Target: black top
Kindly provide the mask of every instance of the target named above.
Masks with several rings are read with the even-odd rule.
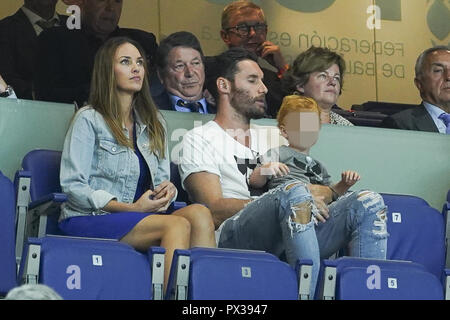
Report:
[[[84,28],[71,30],[64,26],[50,29],[43,31],[38,38],[36,70],[34,80],[36,99],[41,100],[65,103],[73,103],[75,100],[80,107],[87,101],[89,93],[91,77],[96,53],[103,43],[102,40],[94,36],[83,31]],[[152,61],[157,48],[155,36],[151,33],[135,29],[118,28],[108,37],[126,36],[139,43],[146,51],[148,62]],[[149,64],[151,70],[153,70],[152,64]]]
[[[152,180],[150,173],[150,169],[137,145],[136,124],[134,121],[133,138],[134,151],[139,161],[140,174],[139,177],[136,191],[135,196],[133,202],[136,202],[148,189],[154,190]]]

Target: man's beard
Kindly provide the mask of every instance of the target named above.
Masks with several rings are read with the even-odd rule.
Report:
[[[230,101],[232,107],[240,114],[249,120],[252,119],[259,119],[264,117],[265,113],[265,109],[267,108],[264,94],[260,96],[255,97],[251,97],[248,93],[248,91],[234,87],[233,90],[233,94]],[[256,100],[264,100],[265,106],[263,109],[256,105]]]

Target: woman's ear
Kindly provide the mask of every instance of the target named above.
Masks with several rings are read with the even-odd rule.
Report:
[[[296,87],[296,91],[303,95],[304,93],[304,86],[302,85],[297,84]]]

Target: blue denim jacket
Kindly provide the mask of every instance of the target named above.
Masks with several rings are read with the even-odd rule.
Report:
[[[62,191],[68,195],[68,202],[63,205],[60,220],[76,216],[107,214],[102,208],[111,200],[127,203],[132,203],[136,192],[139,175],[139,160],[132,149],[118,144],[101,114],[89,106],[81,109],[76,113],[67,133],[64,144],[61,162],[60,180]],[[137,145],[148,165],[153,183],[155,187],[164,181],[170,179],[170,168],[167,138],[166,143],[165,158],[161,159],[149,150],[149,139],[147,129],[135,111]],[[127,136],[129,132],[124,127],[124,131]],[[161,115],[160,121],[165,124]]]

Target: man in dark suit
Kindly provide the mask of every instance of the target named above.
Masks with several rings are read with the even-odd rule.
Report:
[[[450,49],[446,46],[438,46],[426,50],[418,57],[415,68],[415,77],[414,82],[420,93],[422,100],[421,105],[395,114],[387,118],[383,122],[383,127],[411,130],[434,132],[439,132],[445,134],[450,134]]]
[[[264,83],[268,89],[266,97],[267,108],[266,113],[267,117],[275,118],[279,109],[284,95],[282,89],[280,79],[288,67],[279,47],[266,39],[268,28],[263,10],[258,6],[250,1],[235,1],[226,6],[222,14],[221,23],[222,30],[220,32],[221,38],[228,47],[242,47],[254,53],[258,56],[258,63],[264,74]],[[209,69],[215,67],[208,64],[206,69],[208,74]]]
[[[44,29],[65,24],[67,16],[58,15],[55,11],[57,0],[25,0],[23,5],[14,15],[6,17],[0,21],[0,74],[2,74],[6,82],[13,87],[18,97],[24,99],[32,99],[32,85],[35,63],[34,59],[37,45],[37,39],[39,35]]]
[[[121,15],[123,2],[115,0],[78,0],[77,3],[81,10],[81,29],[70,29],[66,26],[50,29],[43,32],[39,37],[37,52],[37,58],[39,62],[37,65],[34,80],[36,99],[41,100],[68,103],[76,102],[79,107],[85,104],[88,99],[92,72],[95,56],[98,50],[107,39],[118,36],[126,36],[139,43],[146,52],[150,68],[150,78],[157,75],[152,72],[152,61],[157,48],[156,38],[153,34],[137,29],[127,29],[117,27]]]
[[[208,102],[204,94],[205,72],[203,52],[199,40],[190,32],[181,31],[172,34],[162,40],[158,48],[155,61],[159,78],[164,88],[159,92],[152,92],[153,100],[160,110],[168,110],[184,112],[215,113],[215,106]]]

